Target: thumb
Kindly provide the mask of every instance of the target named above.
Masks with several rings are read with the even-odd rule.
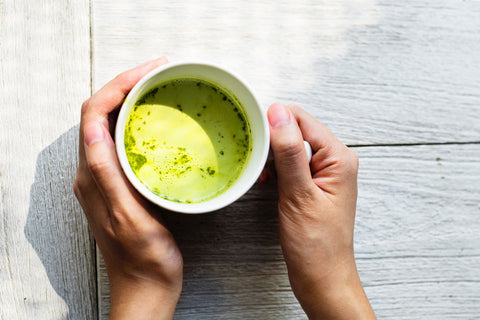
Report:
[[[284,105],[280,103],[274,103],[268,108],[267,115],[270,126],[271,142],[271,146],[274,156],[279,188],[280,192],[285,192],[289,193],[293,191],[297,192],[309,188],[312,183],[312,179],[308,160],[303,141],[303,137],[295,118],[288,108]]]

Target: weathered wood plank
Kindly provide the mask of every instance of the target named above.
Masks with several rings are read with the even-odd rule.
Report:
[[[450,146],[449,145],[385,148],[358,148],[361,164],[359,179],[359,198],[356,231],[356,251],[359,270],[367,292],[380,319],[475,319],[480,313],[480,145]]]
[[[78,126],[81,102],[90,95],[90,64],[89,1],[42,1],[8,0],[0,2],[0,117],[1,121],[0,158],[0,319],[97,319],[97,310],[93,241],[89,233],[86,222],[73,194],[72,185],[76,170]]]
[[[379,319],[472,319],[480,314],[480,218],[480,145],[438,146],[355,148],[360,158],[359,193],[355,238],[358,267],[368,295]],[[264,187],[257,186],[235,204],[216,213],[194,216],[171,213],[162,213],[179,243],[185,259],[185,287],[174,319],[306,319],[291,292],[278,240],[275,185]],[[104,315],[108,314],[108,292],[103,292],[101,303]],[[101,279],[107,279],[103,269]]]
[[[95,82],[99,86],[124,69],[155,56],[166,55],[173,61],[181,59],[206,59],[231,68],[249,81],[264,106],[278,100],[303,106],[330,127],[346,144],[372,144],[465,141],[480,141],[480,18],[480,2],[439,0],[433,6],[431,1],[311,1],[307,0],[293,1],[209,1],[183,0],[171,2],[147,0],[133,1],[115,1],[95,0],[93,5],[94,56]]]

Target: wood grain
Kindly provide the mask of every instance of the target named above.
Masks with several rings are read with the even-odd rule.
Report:
[[[173,61],[188,59],[213,61],[237,72],[252,85],[264,107],[275,101],[300,104],[326,124],[346,143],[353,145],[396,144],[400,146],[355,148],[361,159],[359,204],[356,229],[356,255],[361,276],[376,313],[382,319],[476,319],[480,313],[480,202],[480,121],[480,1],[472,1],[346,1],[265,1],[152,1],[54,1],[0,0],[0,206],[0,319],[106,319],[108,314],[108,280],[101,259],[96,266],[94,242],[71,189],[76,169],[79,110],[81,102],[90,95],[91,84],[96,90],[118,73],[150,58],[166,55]],[[274,186],[256,187],[238,202],[220,212],[194,217],[163,212],[184,253],[186,266],[184,288],[175,319],[306,319],[290,290],[278,241]],[[401,145],[447,142],[477,142],[465,145],[405,146]],[[97,311],[96,271],[100,298],[100,317]]]
[[[73,194],[72,187],[76,169],[79,112],[81,103],[90,93],[90,65],[89,6],[88,1],[36,1],[9,0],[0,2],[0,117],[1,121],[0,158],[0,319],[97,319],[97,310],[93,241],[89,233],[86,222]]]
[[[398,144],[396,148],[356,148],[361,157],[360,194],[356,234],[356,246],[359,268],[367,291],[379,318],[470,319],[479,315],[479,199],[479,144],[407,147],[401,144],[460,142],[480,142],[480,26],[478,1],[407,1],[402,2],[366,0],[362,1],[208,1],[183,0],[172,2],[94,0],[93,5],[93,87],[98,88],[124,69],[156,56],[165,55],[172,61],[195,59],[213,61],[234,70],[250,83],[264,106],[276,101],[300,104],[327,125],[346,143],[352,145]],[[305,319],[290,290],[278,242],[274,188],[257,187],[238,202],[220,212],[196,217],[164,213],[182,248],[186,262],[184,290],[175,319]],[[102,319],[108,314],[108,288],[104,266],[99,263],[100,303]]]
[[[474,319],[480,312],[480,218],[480,145],[457,146],[424,146],[393,148],[382,147],[354,148],[360,158],[359,193],[355,238],[356,253],[359,272],[378,319]],[[264,187],[257,186],[236,203],[216,213],[194,216],[163,212],[163,216],[180,245],[185,261],[184,289],[174,319],[302,319],[306,318],[291,292],[278,240],[275,185]],[[105,320],[108,313],[108,291],[103,291],[100,300]],[[100,278],[106,281],[107,277],[102,266]]]
[[[234,70],[249,82],[265,107],[276,101],[299,104],[323,121],[347,144],[376,144],[475,141],[480,141],[480,21],[480,2],[440,0],[433,5],[430,1],[312,1],[308,0],[290,1],[228,1],[218,0],[210,1],[182,0],[171,2],[149,0],[131,1],[125,0],[115,1],[95,0],[93,4],[93,47],[94,83],[98,87],[125,69],[153,57],[165,55],[173,61],[193,59],[209,60]]]
[[[358,148],[360,159],[359,194],[356,229],[356,253],[358,267],[366,290],[379,319],[476,319],[480,313],[480,178],[480,145],[449,146],[445,145],[392,148]]]

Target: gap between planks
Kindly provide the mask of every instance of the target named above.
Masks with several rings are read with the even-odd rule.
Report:
[[[93,238],[94,248],[93,257],[95,266],[94,271],[94,275],[95,279],[94,279],[96,286],[96,293],[97,303],[96,307],[97,315],[97,319],[101,319],[101,298],[100,281],[99,274],[100,262],[98,258],[98,253],[99,255],[98,249],[95,238]],[[90,49],[89,47],[90,54],[89,59],[90,57],[90,75],[89,79],[90,83],[89,82],[90,90],[90,96],[92,96],[94,91],[93,86],[93,54],[94,56],[93,49],[93,40],[94,42],[93,35],[93,8],[92,1],[94,0],[89,0],[89,41]]]
[[[403,147],[408,146],[432,146],[453,145],[469,145],[469,144],[473,145],[480,144],[480,141],[467,141],[461,142],[430,142],[408,143],[397,143],[375,144],[347,144],[348,147],[356,148],[371,147]]]

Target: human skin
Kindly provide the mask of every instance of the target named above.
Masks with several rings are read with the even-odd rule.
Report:
[[[376,319],[363,289],[356,267],[353,246],[353,234],[356,208],[358,159],[355,153],[347,147],[316,119],[299,107],[293,105],[287,107],[280,103],[272,104],[267,112],[271,135],[271,147],[273,151],[278,182],[279,201],[278,205],[280,233],[280,240],[287,267],[292,290],[310,319]],[[310,165],[304,150],[303,140],[309,142],[314,152]]]
[[[74,192],[84,210],[90,227],[104,258],[110,282],[111,296],[110,319],[172,319],[181,292],[183,272],[183,261],[180,251],[171,234],[162,222],[160,209],[149,203],[135,191],[124,175],[117,158],[114,144],[109,128],[113,127],[109,120],[109,115],[120,107],[126,95],[141,78],[150,71],[167,62],[166,58],[160,58],[149,62],[119,75],[96,93],[83,104],[81,113],[78,172],[74,184]]]
[[[353,253],[353,232],[357,192],[356,184],[358,164],[357,157],[318,121],[300,108],[276,103],[268,109],[272,145],[278,179],[280,239],[293,291],[310,319],[371,319],[375,318],[358,276]],[[183,273],[183,260],[177,245],[161,219],[161,210],[141,197],[127,180],[119,164],[110,130],[114,126],[110,117],[121,105],[127,94],[140,79],[151,70],[167,62],[166,58],[160,58],[145,63],[118,76],[83,103],[79,137],[79,164],[74,186],[74,192],[83,208],[90,227],[104,258],[110,282],[111,296],[110,319],[172,319],[181,292]],[[307,140],[315,151],[310,166],[307,160],[302,141]]]

